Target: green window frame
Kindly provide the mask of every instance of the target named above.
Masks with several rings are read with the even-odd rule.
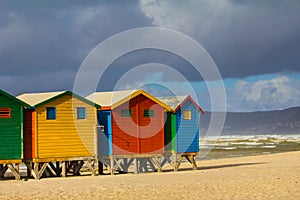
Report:
[[[125,109],[121,110],[121,116],[124,117],[131,117],[132,115],[132,113],[130,109]]]
[[[145,109],[144,112],[144,117],[152,117],[150,118],[154,117],[154,110]]]

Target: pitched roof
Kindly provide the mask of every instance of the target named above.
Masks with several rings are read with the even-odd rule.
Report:
[[[173,96],[157,97],[155,97],[171,107],[171,108],[175,113],[187,100],[191,101],[199,111],[203,114],[204,114],[204,112],[200,106],[189,96],[191,95],[187,95],[183,96]]]
[[[123,104],[133,98],[139,95],[143,95],[155,102],[166,109],[166,110],[170,111],[171,109],[168,105],[164,103],[148,93],[142,90],[126,90],[122,91],[118,91],[102,92],[97,92],[93,93],[86,97],[87,99],[92,101],[102,106],[102,109],[107,110],[114,109],[119,106]]]
[[[41,106],[45,104],[61,97],[65,95],[70,95],[87,103],[98,108],[102,107],[101,106],[90,101],[70,91],[56,91],[58,92],[53,92],[35,93],[27,93],[17,96],[17,98],[36,108]]]
[[[13,101],[14,101],[23,106],[27,108],[31,107],[30,106],[30,105],[26,103],[11,95],[3,90],[0,89],[0,96],[2,95],[12,100]]]

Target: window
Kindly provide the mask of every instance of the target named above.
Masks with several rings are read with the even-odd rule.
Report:
[[[144,117],[154,117],[154,110],[144,110]]]
[[[186,120],[191,120],[192,118],[191,110],[184,110],[183,113],[183,119]]]
[[[10,118],[10,108],[0,108],[0,118]]]
[[[86,119],[86,108],[84,107],[77,107],[77,119]]]
[[[121,116],[124,117],[128,117],[132,116],[132,114],[131,110],[121,110]]]
[[[47,120],[55,120],[56,118],[56,108],[54,107],[47,107],[46,110],[47,113],[46,114]]]

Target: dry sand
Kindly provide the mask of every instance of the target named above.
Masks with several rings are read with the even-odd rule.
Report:
[[[116,175],[112,176],[108,175],[92,177],[91,176],[79,177],[55,178],[48,178],[40,180],[18,181],[12,180],[0,181],[0,195],[1,199],[141,199],[221,199],[286,199],[300,199],[300,152],[291,152],[276,154],[214,160],[202,161],[198,162],[199,170],[196,171],[183,169],[177,172],[171,172]],[[186,162],[181,167],[190,167]]]

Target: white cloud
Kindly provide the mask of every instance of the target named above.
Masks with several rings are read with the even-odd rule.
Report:
[[[235,104],[236,108],[234,109],[249,110],[264,110],[281,109],[295,106],[299,106],[300,98],[300,81],[291,79],[286,76],[279,76],[269,80],[259,80],[255,82],[250,82],[243,80],[238,81],[235,86],[235,89],[229,94],[230,98],[229,103],[230,105]]]
[[[144,0],[140,0],[140,6],[142,10],[147,17],[151,19],[153,24],[160,27],[165,27],[175,29],[192,33],[195,31],[200,31],[201,35],[205,35],[209,34],[216,24],[224,24],[224,14],[226,15],[227,11],[232,13],[232,3],[227,0],[208,0],[200,1],[196,0],[178,1],[174,1]]]

